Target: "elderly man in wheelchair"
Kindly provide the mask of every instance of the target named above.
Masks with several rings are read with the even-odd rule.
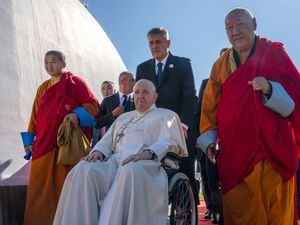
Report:
[[[65,181],[57,209],[54,222],[55,225],[148,225],[181,224],[196,224],[195,205],[191,188],[185,174],[175,172],[179,162],[178,157],[187,157],[187,149],[179,117],[172,111],[154,107],[157,96],[154,84],[147,80],[139,80],[134,87],[134,99],[136,110],[119,116],[101,140],[96,144],[91,153],[78,163],[71,171]],[[164,164],[167,172],[174,176],[168,180],[167,174],[162,164]],[[167,153],[172,154],[166,157]],[[160,162],[164,158],[163,163]]]

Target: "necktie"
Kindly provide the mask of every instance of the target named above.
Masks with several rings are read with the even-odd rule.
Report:
[[[124,107],[124,111],[127,111],[128,109],[127,110],[128,106],[128,99],[127,95],[124,94],[123,97],[124,101],[123,99],[122,106]]]
[[[162,73],[163,72],[162,69],[163,63],[159,62],[157,65],[158,69],[157,71],[157,75],[158,83],[160,84],[161,83]]]

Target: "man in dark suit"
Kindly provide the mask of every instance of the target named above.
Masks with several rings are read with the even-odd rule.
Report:
[[[103,98],[113,95],[116,91],[114,87],[114,83],[111,81],[105,80],[107,81],[103,81],[101,85],[101,93]],[[95,146],[97,142],[98,142],[105,132],[105,127],[100,128],[102,129],[97,129],[94,125],[94,127],[92,127],[92,141],[91,139],[92,147],[94,147]]]
[[[143,79],[151,80],[156,86],[158,97],[155,106],[169,109],[175,111],[179,116],[181,120],[184,133],[187,140],[187,144],[189,152],[189,157],[184,159],[183,160],[183,164],[182,171],[187,174],[194,187],[195,185],[194,167],[195,157],[195,131],[192,123],[194,118],[196,108],[194,79],[191,64],[189,59],[172,55],[169,51],[170,41],[168,31],[163,28],[154,28],[149,31],[147,35],[149,47],[154,58],[151,59],[138,65],[136,75],[136,81]],[[195,194],[197,196],[195,188]]]
[[[132,74],[128,72],[122,72],[119,76],[119,91],[116,93],[103,99],[103,100],[100,106],[100,109],[97,116],[96,117],[96,128],[98,129],[102,127],[105,127],[106,132],[107,131],[116,118],[123,113],[126,112],[130,111],[134,109],[134,105],[132,97],[130,95],[132,92],[134,83],[134,79],[133,74]]]

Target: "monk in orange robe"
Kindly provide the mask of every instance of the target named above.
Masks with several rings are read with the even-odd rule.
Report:
[[[80,78],[75,76],[70,72],[62,72],[66,65],[64,53],[54,50],[46,53],[44,60],[45,69],[51,78],[40,85],[37,91],[32,110],[28,131],[33,137],[35,134],[35,141],[25,147],[25,151],[32,151],[32,157],[24,220],[24,225],[52,225],[60,194],[65,178],[70,170],[71,166],[57,164],[58,148],[56,140],[58,129],[64,119],[70,119],[72,126],[80,126],[88,138],[90,138],[90,130],[87,126],[93,126],[93,116],[95,116],[98,110],[98,102],[84,81]]]
[[[297,167],[297,142],[300,132],[300,75],[294,64],[285,51],[281,43],[273,42],[255,35],[256,21],[249,10],[242,8],[236,8],[229,12],[225,19],[226,31],[232,48],[228,50],[214,63],[210,77],[204,92],[199,130],[202,135],[197,140],[200,148],[205,150],[207,157],[214,163],[217,159],[223,198],[224,221],[226,225],[265,225],[269,224],[290,225],[294,223],[294,178]],[[216,158],[215,146],[218,139],[220,143],[220,151]]]

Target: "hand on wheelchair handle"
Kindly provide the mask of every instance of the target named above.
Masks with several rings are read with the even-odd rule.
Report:
[[[216,157],[217,153],[216,146],[215,144],[210,144],[207,149],[206,154],[208,158],[211,162],[213,164],[217,163],[216,162]]]

